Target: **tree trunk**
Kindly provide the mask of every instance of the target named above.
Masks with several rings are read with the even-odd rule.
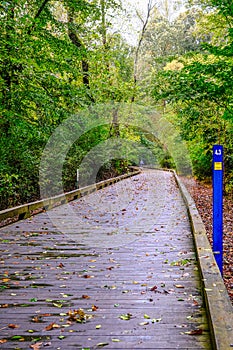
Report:
[[[87,58],[86,49],[83,43],[75,31],[74,26],[74,16],[73,9],[68,8],[68,35],[71,41],[77,48],[82,50],[82,54],[83,56],[81,64],[82,65],[83,83],[86,87],[89,91],[90,90],[89,71],[89,66]],[[90,94],[89,97],[93,103],[94,102],[95,102],[92,96]]]
[[[144,37],[147,27],[148,23],[150,18],[151,12],[155,6],[155,5],[151,4],[154,2],[152,0],[148,0],[147,9],[146,19],[145,20],[138,14],[138,16],[142,23],[143,24],[139,40],[136,50],[135,54],[134,65],[134,88],[133,95],[131,99],[131,103],[135,101],[136,94],[136,90],[138,79],[138,69],[139,55],[141,47]]]
[[[120,137],[120,129],[118,117],[119,108],[117,105],[113,107],[113,116],[112,123],[110,129],[110,137]]]

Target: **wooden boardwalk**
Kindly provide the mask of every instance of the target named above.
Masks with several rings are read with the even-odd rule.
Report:
[[[155,171],[146,171],[141,174],[123,181],[66,205],[53,209],[49,214],[43,213],[0,229],[1,268],[0,301],[0,349],[59,349],[64,350],[77,349],[171,349],[211,349],[210,333],[202,298],[200,278],[194,250],[193,241],[186,209],[173,177],[169,172]]]

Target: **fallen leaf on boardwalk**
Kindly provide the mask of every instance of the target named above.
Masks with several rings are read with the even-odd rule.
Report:
[[[150,316],[146,314],[144,314],[144,318],[146,319],[150,319]]]
[[[148,320],[147,322],[143,322],[139,323],[140,326],[144,326],[149,324]]]
[[[61,262],[58,266],[58,268],[64,268],[64,264],[62,263]]]
[[[66,314],[69,316],[68,320],[71,321],[80,322],[80,323],[84,322],[88,319],[92,318],[92,315],[89,315],[85,313],[82,309],[77,309],[79,310],[71,310]]]
[[[67,323],[62,325],[63,328],[67,328],[71,326],[72,322],[71,321],[67,321]],[[63,321],[63,319],[60,320]],[[70,329],[69,331],[71,331]]]
[[[63,304],[64,303],[59,303],[53,302],[53,306],[60,308],[62,308]]]
[[[151,291],[156,291],[157,290],[157,286],[153,286],[150,290]]]
[[[113,341],[111,342],[120,342],[122,340],[115,338],[110,339]]]
[[[90,299],[90,296],[86,295],[82,295],[82,298],[85,299]]]
[[[103,326],[99,325],[95,325],[97,326],[94,328],[99,329]]]
[[[47,317],[54,316],[50,313],[44,313],[46,314],[42,314],[39,316],[43,317]]]
[[[95,277],[87,274],[83,275],[82,277],[87,279],[92,278],[93,278]]]
[[[94,305],[92,305],[92,311],[97,311],[98,310],[98,306]]]
[[[1,306],[0,304],[0,308],[8,308],[9,306],[9,304],[2,304]]]
[[[32,322],[39,323],[41,322],[41,316],[35,316],[32,318]]]
[[[11,341],[16,340],[20,341],[24,341],[26,339],[24,337],[20,336],[16,336],[18,335],[11,337]]]
[[[159,319],[152,319],[152,323],[157,323],[162,321],[162,318],[157,318]]]
[[[130,320],[132,316],[132,314],[130,313],[126,313],[128,314],[122,314],[120,317],[120,319],[125,320]]]
[[[98,342],[97,347],[102,347],[107,346],[110,344],[106,342],[102,342],[104,343],[99,343]]]
[[[34,350],[39,350],[43,344],[42,342],[38,343],[37,343],[30,345],[30,349],[31,348]]]
[[[30,299],[30,302],[37,302],[38,301],[37,298],[34,298]]]
[[[178,285],[175,285],[176,288],[186,288],[182,285],[176,284]]]
[[[203,331],[202,329],[195,329],[197,330],[188,331],[190,332],[185,332],[185,334],[192,335],[202,335]]]
[[[8,327],[12,329],[20,328],[19,327],[19,325],[13,324],[8,324]]]
[[[0,339],[0,344],[6,343],[7,341],[7,339]]]
[[[54,323],[49,324],[48,326],[46,326],[45,330],[48,331],[52,330],[53,329],[60,328],[60,326]]]
[[[5,283],[10,281],[10,279],[8,278],[3,278],[2,281],[3,282]]]

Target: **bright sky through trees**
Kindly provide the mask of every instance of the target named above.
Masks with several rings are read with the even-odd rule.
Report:
[[[123,7],[125,11],[124,15],[117,19],[114,27],[118,29],[115,29],[120,32],[123,37],[131,44],[136,45],[138,40],[138,36],[141,31],[142,25],[142,20],[145,21],[148,11],[148,5],[153,7],[157,7],[160,13],[171,21],[182,11],[185,9],[184,2],[186,1],[182,0],[128,0],[123,2]]]

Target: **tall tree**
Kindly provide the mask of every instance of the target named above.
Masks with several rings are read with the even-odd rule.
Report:
[[[202,35],[201,28],[196,27],[199,37],[199,41],[204,40],[208,42],[202,42],[203,49],[197,52],[193,52],[192,56],[183,56],[176,62],[180,64],[167,64],[164,70],[154,75],[153,88],[153,96],[157,99],[164,99],[169,102],[172,102],[176,115],[174,119],[181,129],[183,136],[189,144],[190,151],[193,161],[193,165],[197,176],[201,177],[210,175],[211,171],[211,153],[213,143],[221,143],[225,146],[226,156],[225,168],[226,172],[226,177],[229,188],[233,183],[233,177],[232,170],[233,160],[231,155],[233,150],[232,139],[233,134],[232,105],[232,82],[233,62],[232,58],[233,46],[233,41],[231,25],[233,19],[231,9],[221,1],[218,2],[218,6],[210,9],[210,5],[216,4],[216,1],[209,1],[205,15],[201,17],[201,24],[206,16],[210,26],[210,19],[214,20],[212,28],[208,36]],[[229,33],[224,39],[216,40],[219,35],[219,29],[217,24],[221,22],[223,15],[228,20],[222,21],[226,28],[221,28],[221,32]]]
[[[140,20],[142,25],[141,30],[139,34],[139,37],[135,52],[134,67],[134,91],[131,100],[133,103],[135,100],[136,94],[136,90],[138,78],[138,73],[139,57],[141,48],[143,41],[147,28],[148,24],[152,11],[155,6],[155,4],[153,0],[148,0],[147,6],[147,10],[145,18],[137,11],[137,15]]]
[[[131,88],[132,64],[130,48],[125,44],[119,35],[113,34],[109,31],[111,16],[119,7],[120,2],[115,0],[108,1],[92,0],[63,0],[55,1],[43,0],[39,1],[13,0],[0,3],[0,111],[1,115],[0,124],[1,137],[0,142],[1,155],[0,172],[0,191],[2,202],[5,206],[27,201],[38,197],[39,193],[38,169],[41,155],[43,148],[52,132],[61,122],[92,102],[101,103],[111,100],[120,101],[129,99]],[[80,145],[77,154],[85,153],[88,147],[88,140]],[[94,134],[97,142],[101,137],[101,131]],[[82,159],[73,155],[77,164]],[[71,176],[67,170],[66,177]]]

